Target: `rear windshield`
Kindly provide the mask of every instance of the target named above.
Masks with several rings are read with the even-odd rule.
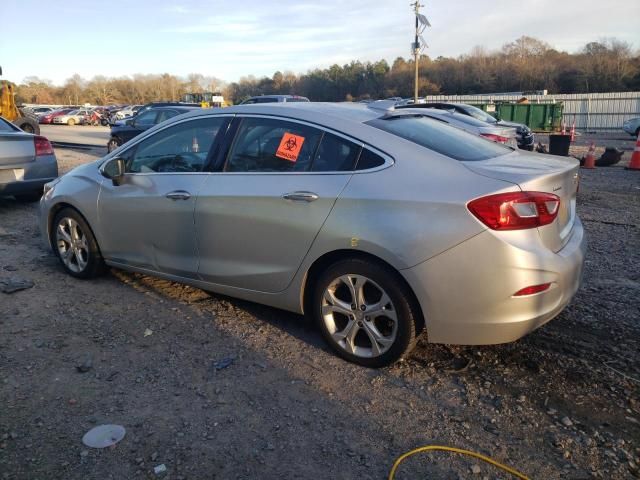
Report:
[[[479,108],[475,107],[471,105],[464,105],[462,108],[470,115],[475,118],[484,122],[491,123],[497,123],[497,119]]]
[[[479,161],[511,153],[512,149],[482,138],[423,115],[403,115],[370,120],[367,124],[391,133],[429,149],[457,160],[464,161]]]
[[[8,122],[1,118],[0,119],[0,132],[10,132],[19,131],[19,129],[18,128],[13,126]]]

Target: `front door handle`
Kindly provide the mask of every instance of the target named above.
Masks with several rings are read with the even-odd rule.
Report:
[[[287,193],[282,196],[283,199],[294,201],[312,202],[318,199],[318,195],[312,192],[304,191],[297,191],[295,192]]]
[[[173,200],[187,200],[191,197],[190,193],[185,191],[179,190],[180,191],[176,191],[170,192],[166,194],[166,198]]]

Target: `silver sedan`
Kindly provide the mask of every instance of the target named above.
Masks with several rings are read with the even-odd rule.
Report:
[[[11,195],[20,201],[38,201],[42,194],[44,184],[58,177],[58,167],[56,158],[51,144],[47,138],[25,132],[0,117],[0,196]]]
[[[178,116],[151,129],[96,162],[79,167],[46,187],[41,204],[41,230],[66,271],[77,278],[91,278],[103,272],[106,265],[182,282],[208,290],[312,316],[329,345],[345,359],[370,367],[386,366],[409,352],[423,330],[429,341],[458,344],[491,344],[513,341],[551,320],[569,303],[579,286],[585,250],[584,230],[576,214],[578,163],[572,159],[520,152],[467,133],[426,116],[400,110],[371,108],[360,104],[327,104],[306,102],[239,106],[225,109],[200,110]]]

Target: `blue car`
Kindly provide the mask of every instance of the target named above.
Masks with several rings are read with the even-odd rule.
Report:
[[[176,116],[193,110],[200,107],[174,106],[169,107],[159,107],[143,109],[135,116],[112,125],[111,130],[110,139],[107,145],[108,152],[112,151],[141,133],[162,122]]]

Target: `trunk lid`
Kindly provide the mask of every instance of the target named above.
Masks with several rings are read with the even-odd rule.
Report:
[[[545,246],[555,252],[559,251],[569,239],[576,217],[576,201],[578,181],[579,162],[572,158],[530,153],[514,152],[510,154],[481,161],[469,162],[464,162],[466,167],[476,173],[487,177],[506,181],[516,184],[524,191],[534,191],[551,193],[560,197],[560,204],[557,217],[554,222],[537,229]]]
[[[35,148],[33,135],[27,134],[23,132],[0,132],[0,167],[9,165],[14,166],[24,163],[35,161]]]

